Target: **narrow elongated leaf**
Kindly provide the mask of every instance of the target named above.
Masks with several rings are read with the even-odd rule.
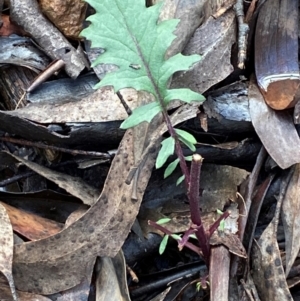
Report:
[[[159,226],[160,225],[170,222],[172,220],[169,218],[163,218],[159,220],[156,222]]]
[[[159,247],[159,253],[161,256],[164,252],[166,248],[169,237],[169,235],[165,235],[162,240]]]
[[[183,138],[183,139],[188,141],[193,144],[196,144],[197,142],[193,135],[192,135],[189,133],[183,130],[179,129],[175,129],[176,132],[179,137],[179,138]]]
[[[162,2],[146,9],[144,0],[86,0],[95,9],[96,13],[87,19],[91,23],[88,28],[84,29],[81,35],[92,41],[92,47],[100,47],[105,49],[105,53],[101,54],[94,62],[94,66],[100,63],[110,63],[118,66],[119,69],[106,75],[96,87],[112,85],[116,91],[125,88],[131,87],[137,90],[143,90],[152,93],[156,99],[163,101],[164,97],[168,95],[167,88],[170,78],[174,72],[188,69],[201,59],[199,55],[184,56],[180,53],[165,61],[165,55],[166,51],[175,37],[173,33],[179,21],[179,20],[169,20],[158,23],[157,22]],[[192,96],[185,92],[184,99],[196,98],[194,91]]]
[[[178,186],[185,178],[185,177],[183,174],[182,176],[178,178],[176,182],[176,186]]]
[[[182,142],[192,151],[196,151],[196,148],[194,144],[198,143],[197,142],[193,135],[192,135],[187,132],[183,130],[177,129],[175,129],[176,132],[178,136],[178,139]]]
[[[164,174],[164,178],[166,178],[172,174],[172,173],[176,168],[179,162],[179,159],[177,159],[175,160],[169,164],[165,170]]]
[[[175,142],[174,138],[170,137],[166,139],[161,143],[162,145],[162,146],[157,157],[156,163],[156,167],[157,169],[163,166],[167,160],[169,156],[173,154],[174,152],[175,146]]]
[[[123,129],[127,129],[135,126],[144,121],[150,122],[153,118],[155,116],[161,111],[161,108],[158,102],[153,102],[146,105],[141,106],[135,109],[129,117],[122,123],[120,127]]]
[[[181,137],[179,137],[179,140],[185,144],[190,150],[194,152],[196,151],[196,147],[189,141],[188,141],[185,139]]]

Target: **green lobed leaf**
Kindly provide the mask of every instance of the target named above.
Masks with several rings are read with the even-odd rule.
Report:
[[[184,157],[186,161],[192,161],[193,156],[191,155],[192,156],[188,156]]]
[[[167,160],[169,156],[173,154],[174,152],[175,146],[175,142],[174,138],[170,137],[166,139],[161,143],[162,145],[162,146],[158,154],[156,161],[156,167],[157,169],[162,167]]]
[[[168,242],[169,236],[170,235],[165,235],[162,240],[159,247],[159,253],[161,256],[164,252],[166,248]]]
[[[178,157],[177,159],[170,163],[165,170],[164,174],[164,178],[166,178],[172,174],[172,173],[176,168],[179,162],[179,161]]]
[[[185,56],[178,54],[165,61],[165,53],[175,37],[173,33],[179,21],[174,19],[161,22],[157,24],[160,10],[163,2],[157,4],[146,9],[144,0],[85,0],[96,10],[95,14],[86,19],[91,23],[88,27],[81,32],[81,35],[91,41],[91,46],[105,48],[105,52],[98,57],[93,64],[93,67],[100,63],[110,63],[118,66],[117,70],[113,72],[107,73],[101,81],[95,87],[100,87],[109,85],[114,87],[115,91],[125,88],[133,88],[137,90],[143,90],[151,93],[155,96],[156,100],[165,98],[173,92],[166,92],[170,77],[177,71],[188,69],[200,59],[199,55]],[[187,99],[193,98],[197,96],[187,96]]]
[[[161,111],[161,108],[158,102],[153,102],[139,107],[132,111],[132,114],[121,124],[120,128],[125,129],[127,129],[135,126],[142,122],[146,121],[149,122]]]

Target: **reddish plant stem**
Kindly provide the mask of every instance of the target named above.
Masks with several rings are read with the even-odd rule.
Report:
[[[215,231],[216,231],[220,224],[222,220],[224,220],[232,213],[229,211],[225,211],[210,227],[208,233],[208,234],[209,239]]]
[[[197,227],[196,227],[193,225],[191,225],[189,229],[185,232],[180,241],[178,245],[179,249],[179,250],[183,250],[182,249],[188,241],[190,235],[195,233],[197,231]]]
[[[183,153],[181,146],[176,133],[174,127],[173,127],[168,114],[167,113],[164,107],[163,108],[163,116],[167,126],[168,130],[168,131],[173,139],[175,140],[175,151],[178,157],[179,161],[180,167],[185,178],[184,181],[185,181],[185,185],[187,190],[189,189],[190,181],[190,175]]]
[[[171,236],[175,233],[173,233],[164,227],[158,224],[157,223],[150,220],[149,219],[148,224],[151,226],[162,232],[167,235]],[[193,251],[199,255],[202,253],[200,248],[189,242],[186,242],[184,246],[188,248]],[[178,243],[180,244],[182,239],[177,239]]]
[[[201,249],[203,253],[204,260],[209,267],[210,247],[208,238],[205,231],[202,221],[201,216],[199,205],[199,191],[200,175],[203,158],[198,154],[194,154],[192,160],[190,176],[190,184],[188,192],[189,203],[190,205],[191,219],[192,223],[197,226],[197,230],[195,234],[197,238]]]

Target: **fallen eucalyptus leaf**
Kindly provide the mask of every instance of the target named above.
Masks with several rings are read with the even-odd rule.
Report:
[[[262,95],[253,79],[249,85],[249,104],[251,119],[256,132],[261,140],[268,153],[273,159],[282,169],[286,169],[296,163],[300,163],[300,139],[294,125],[292,116],[287,111],[275,111],[266,104]]]
[[[300,242],[299,238],[300,234],[300,194],[299,190],[300,186],[300,164],[296,164],[294,173],[290,181],[286,192],[284,201],[282,207],[281,216],[283,224],[285,235],[285,241],[286,263],[286,267],[285,271],[287,277],[293,264],[299,252],[300,246]]]
[[[12,273],[13,250],[13,232],[9,217],[4,206],[0,203],[0,234],[1,232],[0,241],[0,270],[6,278],[9,284],[12,296],[14,301],[17,301],[18,299],[13,278]]]

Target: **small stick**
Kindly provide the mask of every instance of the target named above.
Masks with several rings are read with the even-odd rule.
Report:
[[[226,0],[228,1],[224,3],[212,16],[212,17],[216,19],[221,16],[228,10],[233,6],[236,1],[237,0]]]
[[[245,21],[247,23],[249,23],[252,18],[252,17],[254,13],[255,7],[257,0],[252,0],[250,5],[248,9],[246,14]]]
[[[51,149],[53,150],[71,154],[74,155],[86,155],[98,157],[105,159],[111,159],[111,157],[108,153],[96,152],[92,151],[74,150],[44,144],[45,143],[36,142],[32,142],[27,140],[21,139],[17,139],[10,137],[0,137],[0,140],[16,144],[18,144],[35,147],[45,149]]]
[[[129,117],[132,113],[132,110],[130,108],[127,104],[124,98],[123,97],[123,96],[119,91],[116,93],[120,100],[122,104],[128,115]]]
[[[126,265],[126,269],[127,271],[130,275],[132,279],[136,284],[137,282],[138,284],[139,280],[136,274],[128,265],[127,263]]]
[[[244,21],[243,0],[237,0],[237,1],[234,7],[236,13],[238,24],[238,68],[243,69],[245,68],[245,62],[247,54],[247,42],[249,29],[249,25]]]
[[[44,82],[57,71],[61,69],[61,68],[65,66],[65,62],[63,60],[59,59],[54,61],[50,64],[48,66],[45,70],[38,75],[27,89],[26,92],[31,92]]]

